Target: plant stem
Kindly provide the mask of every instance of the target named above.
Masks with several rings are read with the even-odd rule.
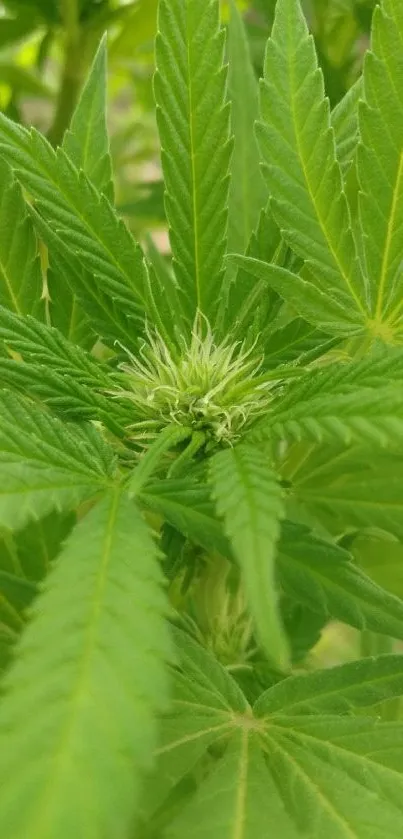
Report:
[[[64,56],[61,79],[53,122],[48,133],[48,139],[54,145],[58,145],[62,142],[63,136],[70,122],[80,92],[86,69],[86,53],[85,34],[80,25],[78,0],[60,0],[62,19],[65,31]]]

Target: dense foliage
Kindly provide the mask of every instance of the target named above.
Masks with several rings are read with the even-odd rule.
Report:
[[[365,655],[403,640],[402,537],[403,348],[402,222],[403,218],[403,7],[400,0],[385,0],[373,15],[371,43],[361,75],[331,111],[313,38],[299,0],[277,0],[259,91],[242,17],[232,1],[226,39],[218,0],[160,0],[153,81],[172,263],[152,248],[145,252],[115,209],[113,168],[106,124],[106,39],[101,42],[61,146],[3,114],[0,118],[0,622],[3,674],[0,708],[0,823],[8,839],[204,839],[303,839],[399,839],[403,830],[403,722],[399,721],[399,698],[403,693],[403,657],[395,652]],[[363,657],[322,670],[309,670],[309,653],[331,619],[363,632]]]

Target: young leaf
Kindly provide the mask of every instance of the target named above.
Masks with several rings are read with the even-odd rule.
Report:
[[[117,489],[89,512],[72,533],[34,608],[31,622],[19,646],[19,656],[5,683],[5,694],[0,712],[0,769],[1,785],[0,820],[8,836],[28,836],[32,839],[62,839],[126,835],[139,797],[139,782],[143,772],[150,769],[157,738],[155,716],[167,703],[167,677],[164,665],[171,655],[170,637],[162,619],[168,608],[162,591],[157,549],[145,524],[134,506]]]
[[[34,403],[3,391],[0,395],[0,457],[2,480],[0,499],[0,523],[4,528],[21,529],[30,519],[44,517],[53,509],[71,509],[84,499],[92,496],[111,485],[115,467],[115,461],[111,450],[91,426],[68,425],[44,412]]]
[[[104,194],[113,202],[112,165],[109,150],[109,141],[106,122],[107,55],[107,40],[105,35],[100,44],[87,79],[72,118],[69,130],[65,134],[62,145],[67,155],[78,170],[82,169],[99,192]]]
[[[19,180],[37,200],[36,205],[41,215],[32,211],[40,234],[49,248],[71,263],[71,283],[81,302],[96,319],[94,324],[105,337],[133,346],[136,334],[142,328],[144,315],[144,299],[143,290],[146,268],[142,252],[123,223],[117,216],[106,197],[99,194],[83,172],[78,172],[60,147],[56,153],[43,137],[33,130],[31,132],[0,115],[0,151],[15,171]],[[77,269],[77,262],[85,268],[84,276]]]
[[[216,303],[223,280],[223,257],[226,246],[226,230],[229,181],[228,174],[231,146],[229,140],[229,107],[226,103],[226,71],[223,65],[224,34],[219,25],[219,0],[160,0],[156,52],[157,69],[154,84],[166,193],[165,199],[175,271],[179,286],[183,293],[187,316],[191,325],[198,308],[213,321],[216,314]]]
[[[365,281],[358,261],[350,223],[350,215],[343,188],[340,168],[336,159],[334,136],[330,121],[329,102],[325,99],[322,73],[318,66],[313,39],[309,33],[299,0],[278,0],[272,34],[267,46],[264,76],[261,89],[261,104],[262,122],[259,126],[258,137],[271,195],[273,212],[285,240],[296,253],[306,261],[312,283],[350,311],[351,317],[361,324],[366,309],[366,292]]]
[[[254,124],[259,112],[257,77],[252,64],[248,42],[241,14],[238,10],[235,0],[231,0],[227,42],[229,67],[228,80],[229,98],[231,102],[231,127],[234,138],[234,148],[231,163],[231,179],[229,201],[228,250],[241,253],[246,251],[252,232],[256,229],[261,209],[267,204],[267,188],[264,183],[259,164],[259,154],[254,131]]]
[[[257,290],[262,291],[262,284],[275,291],[300,315],[310,323],[328,333],[343,336],[348,336],[359,334],[363,329],[364,322],[356,312],[352,312],[330,294],[322,290],[309,280],[275,264],[270,264],[254,257],[230,254],[228,259],[229,263],[237,266],[261,282],[254,284],[256,294]]]
[[[280,580],[283,587],[297,600],[305,604],[314,611],[342,621],[361,630],[368,629],[397,638],[403,638],[403,602],[372,582],[351,560],[350,554],[335,544],[327,542],[311,533],[307,528],[287,522],[283,527],[278,549],[278,557]]]
[[[264,693],[255,704],[254,709],[259,715],[286,714],[294,715],[302,713],[317,714],[323,713],[348,714],[356,709],[368,707],[394,697],[403,695],[403,657],[399,655],[386,655],[375,658],[367,658],[316,672],[293,676],[283,680]]]
[[[371,51],[367,52],[363,74],[364,86],[364,101],[361,105],[359,115],[361,142],[358,152],[358,173],[362,194],[360,198],[360,224],[370,285],[372,315],[378,328],[389,323],[391,328],[400,322],[402,289],[401,269],[402,251],[400,232],[403,221],[403,103],[401,54],[403,47],[403,9],[399,0],[385,0],[381,7],[377,8],[373,18]]]
[[[213,495],[217,503],[217,513],[224,518],[224,528],[232,544],[235,556],[241,568],[248,601],[258,634],[268,656],[283,670],[287,667],[289,654],[280,616],[274,566],[276,543],[278,539],[283,511],[282,490],[269,464],[262,455],[251,448],[239,446],[221,452],[212,458],[210,466],[210,477]]]
[[[40,302],[42,295],[42,277],[39,259],[37,251],[37,244],[32,222],[28,214],[20,186],[13,175],[12,171],[6,163],[0,159],[0,303],[18,314],[33,313],[40,318]]]

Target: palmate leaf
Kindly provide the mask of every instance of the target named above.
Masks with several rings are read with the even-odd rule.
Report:
[[[385,329],[400,327],[402,287],[401,272],[402,251],[401,240],[401,229],[403,222],[403,93],[402,89],[403,67],[402,59],[403,41],[403,8],[399,0],[384,0],[382,6],[375,11],[373,21],[371,51],[367,52],[363,74],[364,88],[364,102],[360,105],[359,118],[361,141],[358,154],[358,175],[362,194],[360,198],[360,224],[370,284],[372,315],[377,325],[385,324]]]
[[[231,163],[231,179],[229,201],[228,240],[228,250],[243,253],[247,248],[252,232],[256,229],[260,213],[267,202],[267,189],[262,176],[259,164],[259,153],[254,132],[254,124],[259,112],[257,77],[252,62],[243,20],[234,0],[231,0],[227,42],[229,67],[228,78],[229,98],[231,102],[231,128],[234,138],[234,147]]]
[[[183,295],[188,319],[192,324],[197,307],[213,322],[216,316],[217,300],[222,283],[229,181],[228,172],[231,147],[229,140],[229,107],[226,103],[226,71],[223,65],[224,34],[219,25],[219,0],[160,0],[156,47],[156,72],[154,86],[166,192],[166,209],[170,230],[170,238],[176,276]]]
[[[0,159],[0,303],[18,314],[32,313],[41,318],[41,307],[45,311],[41,300],[43,283],[34,230],[23,199],[21,188],[8,165]]]
[[[165,664],[171,655],[170,635],[164,625],[166,601],[162,591],[157,549],[145,524],[134,505],[117,490],[106,497],[76,526],[34,607],[31,622],[19,645],[19,657],[7,676],[0,714],[0,768],[1,786],[0,819],[8,836],[18,839],[28,835],[33,839],[84,839],[126,835],[139,795],[139,782],[142,772],[150,769],[157,736],[155,716],[167,703],[167,677]]]
[[[289,653],[284,631],[282,627],[276,586],[274,565],[276,546],[280,530],[280,521],[284,514],[282,492],[279,482],[262,453],[242,445],[221,452],[213,457],[210,464],[210,479],[218,513],[223,519],[226,533],[232,545],[235,556],[241,568],[247,597],[258,635],[267,655],[282,669],[287,667]]]
[[[331,715],[325,709],[339,704],[346,713],[357,701],[357,706],[371,705],[377,696],[399,695],[402,689],[401,675],[393,679],[393,669],[400,674],[402,666],[399,656],[361,662],[353,675],[354,665],[337,668],[332,682],[333,670],[291,678],[268,690],[251,709],[235,682],[210,654],[190,638],[186,637],[186,657],[182,655],[183,641],[175,633],[180,669],[174,674],[175,692],[171,710],[164,717],[156,774],[146,783],[143,800],[143,817],[148,823],[157,809],[164,815],[164,835],[173,839],[195,836],[205,839],[271,839],[274,835],[287,839],[323,839],[323,829],[334,839],[380,839],[385,836],[397,838],[403,826],[403,750],[401,744],[402,725]],[[306,704],[298,704],[299,697],[313,694],[315,681],[327,689],[328,705],[323,688],[308,716]],[[172,817],[170,809],[182,786],[187,792],[180,814]],[[391,675],[382,683],[377,677],[382,669]],[[296,704],[292,706],[292,683],[295,687]],[[343,707],[343,678],[346,686],[346,701]]]
[[[10,529],[20,529],[31,519],[43,517],[53,509],[71,509],[81,501],[112,485],[115,468],[115,460],[112,452],[92,426],[67,425],[46,413],[34,403],[3,391],[0,395],[0,462],[1,466],[0,525]]]
[[[118,217],[105,196],[99,194],[83,172],[78,172],[61,148],[55,152],[43,137],[33,130],[31,132],[0,115],[0,152],[10,164],[22,184],[35,198],[37,211],[33,213],[39,232],[48,247],[70,263],[69,281],[80,302],[94,320],[94,325],[101,335],[111,341],[117,340],[129,347],[135,347],[135,339],[144,322],[144,297],[143,290],[146,268],[142,252],[123,223]],[[76,266],[85,268],[84,275]]]
[[[360,325],[366,310],[366,294],[365,281],[357,257],[355,245],[350,225],[350,215],[343,188],[341,172],[335,154],[334,132],[330,122],[329,102],[325,99],[322,73],[318,66],[314,45],[298,0],[278,0],[271,38],[268,42],[265,63],[265,71],[261,89],[261,106],[262,122],[259,127],[258,136],[271,196],[273,213],[285,240],[296,253],[304,259],[309,270],[308,276],[313,285],[339,304],[349,309],[352,317]]]
[[[340,620],[361,630],[368,629],[397,638],[403,638],[403,601],[396,597],[377,585],[354,564],[349,553],[337,545],[318,537],[307,528],[286,521],[283,526],[278,549],[278,562],[280,583],[287,593],[317,613]]]

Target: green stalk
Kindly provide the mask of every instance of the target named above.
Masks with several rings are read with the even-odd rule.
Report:
[[[55,146],[61,144],[65,132],[69,125],[84,80],[87,64],[86,33],[80,25],[79,14],[79,0],[60,0],[62,20],[65,32],[64,47],[64,55],[60,86],[56,103],[56,108],[53,121],[48,133],[48,139]]]

